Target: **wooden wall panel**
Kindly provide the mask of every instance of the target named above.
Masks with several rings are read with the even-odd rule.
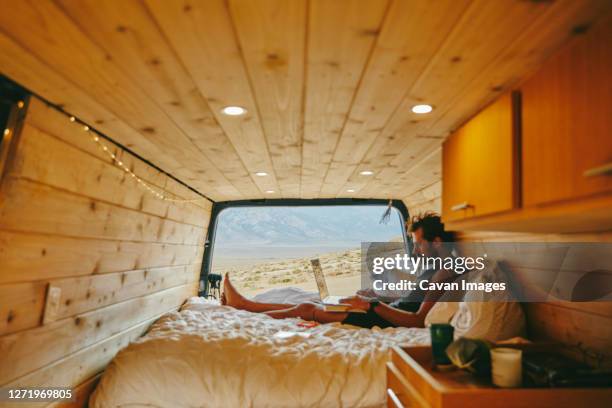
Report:
[[[301,194],[302,198],[318,198],[338,140],[346,121],[345,114],[349,111],[372,49],[376,41],[374,33],[380,30],[389,5],[386,0],[364,2],[359,0],[338,1],[316,0],[309,3],[307,58],[307,83],[305,99]]]
[[[118,239],[126,241],[154,242],[193,245],[201,244],[204,228],[175,222],[171,220],[145,214],[139,211],[126,209],[84,196],[72,194],[49,186],[21,179],[9,178],[5,184],[6,190],[4,199],[0,205],[0,229],[11,231],[24,231],[65,236],[107,239]],[[133,188],[139,188],[133,184]]]
[[[101,377],[101,374],[97,374],[96,376],[90,378],[73,389],[75,397],[74,401],[59,402],[48,405],[48,407],[59,408],[76,408],[87,407],[90,395],[92,394],[99,381]]]
[[[185,65],[201,93],[206,96],[208,104],[217,115],[217,119],[261,192],[273,190],[278,198],[280,189],[273,168],[268,146],[262,127],[249,78],[241,55],[240,46],[236,40],[232,21],[226,2],[222,0],[212,0],[201,2],[191,2],[187,8],[184,3],[162,0],[147,0],[145,3],[163,34],[172,45],[176,54]],[[248,110],[245,116],[233,117],[220,114],[223,108],[229,105],[238,105]],[[260,171],[268,172],[269,177],[254,177],[253,174]]]
[[[154,96],[144,90],[151,91],[138,83],[139,79],[117,64],[114,57],[88,35],[84,33],[78,23],[65,14],[61,6],[51,1],[18,2],[11,7],[11,17],[6,13],[0,15],[3,32],[9,32],[12,38],[18,37],[21,45],[28,50],[37,49],[37,57],[46,64],[45,68],[61,72],[79,87],[95,94],[97,99],[106,106],[115,106],[112,110],[120,120],[130,124],[154,143],[157,147],[159,156],[169,155],[175,158],[185,172],[184,180],[214,195],[235,199],[239,199],[243,197],[193,140],[196,136],[187,133],[161,105]],[[122,139],[121,134],[113,137]],[[122,109],[115,109],[121,104]]]
[[[91,0],[31,0],[12,3],[0,17],[0,71],[6,76],[74,114],[203,193],[219,201],[271,197],[343,197],[400,198],[423,186],[413,181],[413,159],[431,151],[450,132],[492,100],[513,87],[572,36],[611,12],[610,0],[557,0],[553,1],[481,0],[400,1],[380,0],[284,0],[131,1],[118,8],[114,3]],[[248,112],[242,116],[225,116],[220,112],[227,105],[243,106]],[[410,108],[417,103],[429,103],[435,109],[427,115],[415,115]],[[439,160],[426,184],[434,183]],[[360,175],[363,169],[375,172],[373,178]],[[268,177],[254,177],[259,170],[268,173]]]
[[[549,303],[527,303],[524,308],[528,317],[528,331],[533,338],[551,340],[575,347],[576,351],[581,350],[600,353],[605,357],[606,366],[612,366],[612,308],[608,307],[607,315],[596,314],[588,310],[589,306],[566,302],[560,303]],[[609,302],[602,302],[609,306]]]
[[[282,197],[289,198],[298,198],[300,194],[302,159],[303,119],[307,2],[303,0],[286,1],[282,0],[270,0],[254,2],[235,1],[231,0],[228,5],[234,24],[236,36],[245,62],[261,120]]]
[[[4,33],[0,32],[0,56],[3,73],[56,103],[64,107],[66,111],[79,114],[80,118],[89,123],[94,123],[107,134],[115,135],[121,135],[121,141],[125,146],[133,147],[138,146],[138,152],[145,157],[155,157],[155,164],[165,169],[177,169],[175,175],[188,176],[178,168],[181,168],[174,157],[160,155],[156,156],[158,149],[150,139],[125,122],[118,119],[111,111],[92,95],[77,87],[68,79],[50,69],[46,64]]]
[[[175,267],[164,267],[113,273],[74,278],[67,278],[49,281],[50,286],[61,289],[61,296],[58,309],[56,313],[56,319],[64,318],[136,297],[145,294],[188,284],[198,280],[201,269],[201,263],[191,265]]]
[[[25,282],[0,286],[0,335],[36,326],[40,323],[44,307],[45,294],[47,285],[43,282]]]
[[[80,400],[70,406],[82,406],[100,372],[118,351],[145,332],[151,323],[161,315],[178,308],[188,297],[196,294],[211,203],[152,167],[106,141],[108,148],[135,173],[167,196],[187,199],[202,198],[196,203],[174,203],[160,200],[144,190],[135,180],[118,167],[91,139],[91,135],[61,113],[32,97],[21,132],[15,140],[16,154],[5,174],[0,191],[0,340],[0,385],[23,386],[78,386]]]
[[[110,162],[108,155],[102,151],[86,137],[81,126],[66,126],[67,117],[63,115],[58,115],[55,109],[37,98],[30,99],[30,107],[28,111],[28,124],[50,135],[105,161]],[[164,189],[172,194],[191,199],[200,198],[201,196],[175,182],[159,171],[134,156],[115,147],[109,145],[110,150],[125,164],[150,184]],[[190,204],[210,210],[211,203],[205,200]],[[128,143],[124,145],[132,148],[132,143]],[[98,125],[100,120],[90,122]]]
[[[114,2],[100,2],[96,0],[61,0],[60,3],[65,13],[115,61],[119,61],[134,83],[140,85],[166,111],[168,115],[185,133],[196,148],[191,150],[202,152],[227,180],[231,182],[244,197],[254,197],[263,193],[257,189],[230,140],[225,135],[217,120],[219,113],[213,112],[208,102],[202,93],[198,92],[194,81],[187,71],[185,65],[177,58],[174,50],[168,42],[166,37],[150,14],[144,3],[133,1],[124,2],[119,8]]]
[[[17,380],[22,376],[64,357],[83,348],[94,344],[144,321],[174,309],[195,292],[195,283],[157,292],[153,294],[121,302],[85,313],[56,321],[25,331],[11,334],[0,337],[0,352],[5,360],[12,363],[0,365],[0,383],[3,384]]]
[[[160,200],[142,189],[138,189],[123,191],[117,190],[116,186],[127,182],[131,176],[112,163],[101,161],[87,154],[83,154],[74,147],[27,124],[22,131],[28,136],[23,139],[21,153],[15,158],[16,164],[11,173],[21,178],[62,189],[67,190],[73,193],[108,202],[144,213],[166,218],[183,223],[201,226],[206,217],[206,210],[195,206],[183,206],[182,212],[170,211],[177,205]],[[57,166],[49,168],[48,161],[62,163],[71,160],[71,166]],[[96,147],[86,135],[80,135],[84,142]]]
[[[410,110],[410,104],[403,101],[415,84],[423,81],[423,77],[430,71],[430,62],[453,31],[471,2],[447,0],[436,2],[418,0],[410,2],[396,1],[391,3],[374,47],[342,129],[327,172],[320,196],[324,197],[347,196],[346,189],[354,189],[359,193],[368,197],[397,197],[388,189],[382,193],[377,193],[365,188],[367,184],[378,185],[378,174],[372,177],[364,177],[358,173],[366,169],[378,173],[386,168],[391,168],[393,179],[402,175],[392,163],[404,146],[419,143],[411,129],[419,119]],[[387,131],[389,120],[397,116],[406,129]],[[432,103],[427,94],[417,94],[421,102]],[[440,82],[438,77],[433,82]],[[407,161],[404,155],[402,160]]]
[[[430,50],[436,49],[422,70],[418,70],[418,79],[411,85],[401,86],[399,70],[389,65],[389,69],[398,73],[391,86],[407,91],[397,107],[377,135],[369,150],[344,188],[356,185],[360,197],[403,197],[415,184],[401,176],[413,167],[412,159],[437,146],[446,135],[523,78],[567,40],[573,28],[592,22],[595,16],[604,14],[610,3],[600,2],[580,2],[561,0],[551,2],[483,1],[475,0],[464,6],[463,2],[453,2],[449,5],[439,2],[425,2],[426,17],[420,17],[416,25],[408,23],[407,16],[402,20],[404,32],[396,37],[405,39],[422,38],[428,30],[419,29],[413,36],[410,31],[431,17],[438,15],[451,16],[457,7],[465,10],[453,23],[436,23],[434,32],[440,34],[450,28],[449,32],[437,46],[437,38],[428,36],[427,40],[410,42],[425,47],[425,51],[405,54],[412,57],[410,61],[417,61]],[[409,108],[416,103],[427,103],[435,107],[432,113],[425,115],[414,115]],[[368,117],[372,118],[381,113],[381,107],[390,102],[396,90],[387,88],[389,98],[375,104],[376,108]],[[359,177],[359,170],[374,169],[377,176],[368,178]],[[387,180],[401,178],[401,182],[390,185],[381,191],[380,186]],[[415,2],[395,2],[412,8],[411,14],[416,17]],[[463,107],[473,106],[468,115]],[[436,180],[430,169],[431,182]],[[494,44],[496,49],[494,53],[489,47]],[[438,7],[442,8],[442,13],[435,12]],[[383,36],[385,26],[379,37]]]
[[[612,368],[612,302],[582,302],[552,301],[542,302],[524,303],[524,307],[527,317],[528,333],[531,338],[562,343],[569,346],[568,352],[576,358],[586,358],[589,363],[595,364],[599,363]],[[481,242],[485,245],[497,242],[538,242],[551,243],[550,248],[554,248],[554,243],[561,242],[577,243],[582,242],[612,242],[612,231],[593,233],[551,234],[490,232],[462,232],[457,235],[460,241]],[[519,275],[534,276],[542,269],[534,264],[538,259],[521,259],[507,260],[512,263],[512,272]],[[597,263],[583,264],[581,272],[597,269]],[[593,253],[591,257],[596,258],[597,253]],[[542,257],[538,257],[542,263]],[[574,264],[572,268],[578,267]]]
[[[0,276],[0,284],[5,283],[88,275],[164,266],[176,266],[192,264],[201,260],[203,255],[203,247],[199,246],[97,239],[89,239],[74,237],[64,237],[24,232],[9,232],[0,230],[0,264],[4,267]]]
[[[416,215],[421,213],[430,212],[441,213],[441,200],[442,182],[439,180],[431,184],[412,193],[403,199],[403,200],[409,211],[410,215]]]
[[[99,373],[110,361],[115,354],[122,348],[128,345],[130,341],[134,340],[141,336],[158,317],[151,318],[126,330],[109,337],[104,340],[93,345],[82,349],[43,368],[25,376],[19,379],[15,385],[26,387],[36,387],[45,384],[60,387],[66,384],[80,384]]]

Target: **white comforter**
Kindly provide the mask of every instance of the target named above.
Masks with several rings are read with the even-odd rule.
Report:
[[[90,408],[128,407],[369,407],[382,406],[385,401],[385,365],[390,347],[394,345],[425,344],[430,341],[427,329],[388,328],[384,330],[374,329],[370,330],[338,325],[322,325],[312,328],[298,327],[299,319],[275,320],[264,315],[251,313],[220,305],[198,298],[191,298],[180,312],[167,314],[154,324],[148,334],[120,352],[108,367],[90,402]]]

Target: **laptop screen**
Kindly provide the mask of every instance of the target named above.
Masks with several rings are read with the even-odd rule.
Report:
[[[319,259],[312,259],[311,262],[315,279],[320,296],[322,300],[329,296],[329,293],[325,279],[320,263]]]

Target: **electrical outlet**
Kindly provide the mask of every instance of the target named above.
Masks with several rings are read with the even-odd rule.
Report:
[[[49,285],[47,291],[45,306],[43,317],[43,324],[54,321],[56,320],[59,312],[60,303],[61,299],[61,288]]]

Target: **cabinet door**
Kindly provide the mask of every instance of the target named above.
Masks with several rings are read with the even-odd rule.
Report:
[[[515,106],[518,102],[518,94],[506,94],[478,114],[448,138],[443,145],[443,214],[445,220],[452,221],[510,210],[516,207],[516,142]]]
[[[612,80],[610,74],[612,63],[612,23],[608,20],[607,24],[599,25],[582,37],[574,39],[572,43],[549,61],[530,79],[522,86],[523,110],[523,201],[524,207],[587,196],[612,191]]]

